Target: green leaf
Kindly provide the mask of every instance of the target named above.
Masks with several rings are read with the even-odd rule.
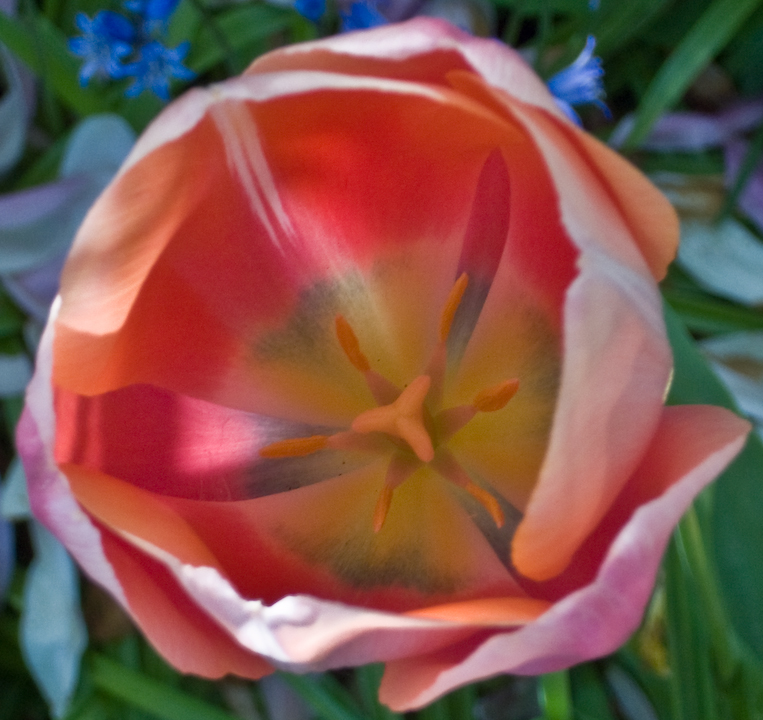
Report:
[[[597,44],[596,49],[598,55],[606,56],[622,48],[622,46],[637,35],[648,23],[652,21],[669,5],[672,0],[631,0],[626,3],[618,3],[606,16],[596,33]]]
[[[449,710],[449,717],[458,720],[470,720],[473,716],[473,710],[477,700],[477,692],[474,685],[467,685],[451,693],[444,698]]]
[[[569,675],[567,671],[561,671],[544,675],[540,678],[539,693],[539,701],[544,714],[544,720],[572,720],[573,714]]]
[[[712,688],[713,680],[709,666],[710,657],[709,640],[696,604],[693,600],[697,590],[680,542],[675,536],[668,549],[664,563],[666,574],[667,639],[671,671],[672,703],[673,717],[677,720],[704,720],[710,717],[707,701],[708,688]]]
[[[637,159],[638,166],[645,174],[649,175],[661,172],[677,173],[689,175],[722,175],[725,167],[725,161],[721,150],[711,150],[702,152],[681,152],[671,153],[667,152],[639,153]]]
[[[759,658],[763,658],[763,566],[760,553],[763,543],[763,445],[759,436],[752,432],[743,451],[715,483],[712,494],[713,502],[711,525],[714,551],[721,591],[731,622],[739,637],[755,651]],[[665,316],[674,357],[675,373],[668,400],[672,404],[688,404],[709,403],[735,410],[735,404],[729,393],[713,373],[689,336],[681,321],[673,311],[667,308]]]
[[[714,0],[684,37],[662,66],[652,81],[638,109],[634,127],[624,147],[635,147],[645,138],[660,115],[675,104],[704,67],[725,47],[750,14],[757,8],[761,0]]]
[[[730,72],[737,88],[743,96],[749,97],[760,94],[763,90],[763,63],[759,62],[763,54],[763,6],[748,20],[740,33],[735,37],[734,42],[728,49],[721,60],[726,70]]]
[[[740,637],[746,641],[759,657],[763,658],[763,571],[760,550],[763,546],[763,460],[763,444],[758,436],[753,434],[748,441],[746,448],[716,483],[714,497],[713,532],[715,554],[718,566],[718,575],[732,623]]]
[[[574,710],[574,717],[583,720],[616,720],[611,708],[606,689],[595,664],[591,663],[586,663],[573,668],[569,671]]]
[[[355,675],[356,683],[368,720],[396,720],[402,717],[395,713],[378,701],[378,691],[384,668],[383,664],[375,664],[356,668]]]
[[[82,87],[79,83],[78,76],[79,62],[68,50],[65,35],[42,15],[34,15],[28,23],[0,12],[0,40],[28,66],[43,82],[48,84],[63,104],[80,116],[108,111],[110,106],[95,89]]]
[[[443,699],[441,699],[423,708],[416,713],[416,720],[451,720],[451,717],[448,711],[448,707],[446,703]],[[461,720],[454,717],[452,720]]]
[[[704,293],[696,291],[670,288],[663,291],[666,299],[672,308],[692,332],[711,335],[721,333],[750,330],[763,330],[763,313],[753,308],[749,308],[710,296]]]
[[[24,316],[4,293],[0,293],[0,337],[5,337],[21,333],[24,323]]]
[[[253,46],[274,34],[289,29],[294,12],[262,4],[254,4],[240,7],[235,7],[222,13],[214,18],[218,31],[222,36],[224,43],[208,24],[203,27],[193,45],[192,52],[187,61],[188,67],[200,74],[207,71],[219,63],[226,59],[227,46],[232,50],[237,52]]]
[[[89,678],[98,689],[161,720],[238,720],[235,716],[215,706],[193,697],[128,668],[102,655],[94,655],[90,656],[89,671]]]
[[[324,720],[367,720],[367,716],[362,713],[348,691],[329,673],[316,676],[281,673],[280,677]]]
[[[493,0],[494,4],[506,7],[517,8],[521,11],[530,14],[539,14],[547,10],[563,13],[568,13],[576,15],[588,15],[591,11],[588,5],[588,0]]]

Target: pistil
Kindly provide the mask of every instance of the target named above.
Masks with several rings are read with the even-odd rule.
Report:
[[[368,410],[357,416],[351,426],[352,430],[359,433],[380,432],[404,440],[422,462],[430,462],[434,456],[433,443],[424,423],[424,403],[431,384],[431,377],[423,375],[418,377],[407,386],[393,403]]]

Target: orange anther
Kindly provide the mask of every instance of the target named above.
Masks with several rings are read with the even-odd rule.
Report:
[[[476,409],[482,412],[493,412],[502,409],[512,398],[518,390],[519,386],[519,379],[512,379],[503,382],[491,388],[481,391],[476,397],[473,403]]]
[[[263,447],[258,451],[261,457],[269,459],[305,456],[325,448],[327,445],[328,437],[323,435],[308,436],[310,437],[287,439],[278,441]]]
[[[391,505],[393,490],[391,487],[385,485],[380,493],[374,510],[373,523],[373,529],[375,533],[378,533],[382,528]]]
[[[493,495],[474,483],[470,481],[465,485],[464,489],[484,507],[490,515],[498,528],[503,527],[505,520],[503,512],[498,502]]]
[[[361,351],[358,339],[348,321],[341,315],[337,315],[335,319],[336,332],[338,340],[342,348],[352,365],[361,372],[365,373],[370,370],[370,365],[368,359]]]
[[[464,272],[456,281],[449,294],[442,312],[441,317],[439,331],[440,342],[444,342],[447,340],[451,327],[453,319],[462,299],[464,293],[468,284],[468,275]]]

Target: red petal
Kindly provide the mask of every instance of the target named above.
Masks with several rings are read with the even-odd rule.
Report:
[[[273,668],[266,660],[243,647],[192,601],[167,570],[158,563],[104,529],[101,536],[105,552],[123,586],[130,614],[157,651],[170,663],[180,671],[214,679],[233,674],[248,678],[257,679],[272,672]]]

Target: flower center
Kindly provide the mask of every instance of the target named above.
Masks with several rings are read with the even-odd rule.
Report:
[[[350,428],[358,433],[380,432],[404,440],[422,462],[431,462],[435,454],[432,440],[424,422],[425,409],[424,404],[431,385],[431,377],[422,374],[409,384],[392,403],[365,411],[356,417]]]
[[[375,533],[382,529],[392,501],[394,490],[407,479],[423,464],[427,464],[444,479],[462,488],[483,506],[498,527],[504,525],[504,515],[497,498],[491,491],[474,482],[447,447],[447,441],[480,412],[495,412],[503,409],[520,387],[517,379],[506,380],[479,393],[469,405],[461,405],[436,411],[445,378],[446,344],[454,318],[468,283],[468,277],[464,272],[452,288],[441,314],[438,344],[424,374],[418,376],[402,390],[372,369],[351,326],[343,316],[338,315],[335,320],[337,339],[350,363],[363,374],[378,405],[355,416],[349,430],[331,436],[319,435],[281,440],[260,449],[259,456],[272,459],[308,455],[324,449],[354,449],[390,453],[388,444],[382,451],[379,445],[372,442],[374,436],[382,435],[392,442],[393,449],[385,480],[377,501],[373,521]]]

